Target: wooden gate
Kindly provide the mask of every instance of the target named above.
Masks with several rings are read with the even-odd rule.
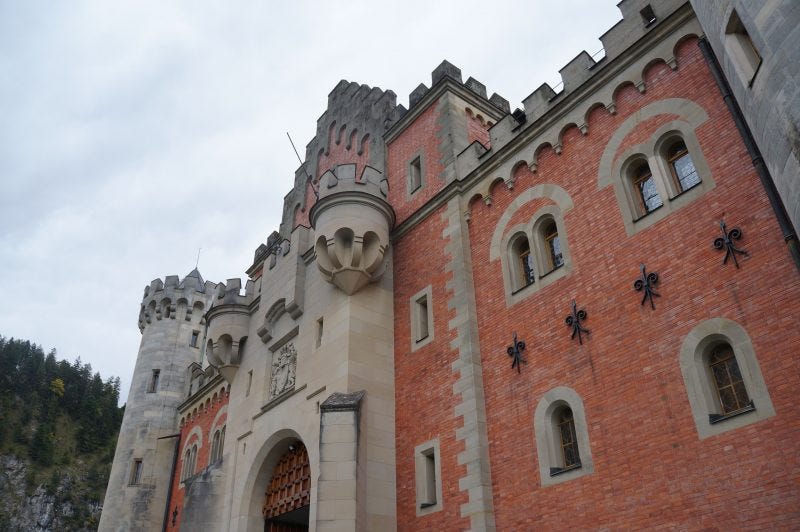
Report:
[[[295,442],[290,448],[280,459],[274,469],[271,480],[266,491],[262,512],[268,523],[274,523],[271,527],[267,525],[267,530],[297,530],[298,528],[280,523],[281,517],[291,512],[310,505],[310,470],[308,454],[303,442]]]

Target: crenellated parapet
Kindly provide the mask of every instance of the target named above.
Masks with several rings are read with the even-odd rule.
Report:
[[[397,106],[395,92],[352,82],[341,80],[329,94],[327,110],[319,117],[315,136],[306,146],[305,161],[295,175],[294,189],[285,197],[283,215],[280,232],[286,238],[294,227],[297,209],[306,212],[316,198],[309,196],[317,186],[317,179],[328,170],[343,164],[357,164],[360,173],[366,165],[382,170],[385,164],[385,147],[382,136]]]
[[[389,244],[389,232],[394,225],[395,217],[394,211],[387,201],[388,193],[388,181],[377,169],[367,166],[357,179],[355,165],[341,165],[325,173],[320,180],[320,198],[311,210],[311,218],[316,237],[315,250],[317,265],[324,278],[350,296],[366,285],[379,279],[385,270],[385,257]]]
[[[218,285],[209,281],[204,281],[198,270],[196,268],[182,280],[176,275],[166,276],[164,280],[156,279],[145,287],[138,320],[139,330],[144,333],[146,327],[151,323],[167,319],[184,321],[203,325],[205,312],[208,308]]]
[[[207,321],[206,344],[205,354],[208,362],[216,368],[228,383],[232,381],[239,366],[248,333],[250,318],[250,306],[255,294],[255,283],[251,280],[247,281],[244,294],[241,293],[241,279],[235,278],[218,285],[212,305],[206,316]]]

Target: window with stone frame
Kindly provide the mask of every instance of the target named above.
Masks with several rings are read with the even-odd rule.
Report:
[[[511,249],[514,283],[514,290],[518,290],[534,283],[536,277],[534,264],[535,260],[531,250],[530,243],[526,235],[520,234],[512,239]]]
[[[539,237],[543,247],[542,260],[544,264],[544,274],[548,273],[564,265],[564,259],[561,247],[561,242],[555,220],[550,216],[545,219],[541,224],[540,233]]]
[[[133,459],[129,481],[129,485],[138,485],[141,483],[143,463],[142,459]]]
[[[716,392],[716,396],[719,402],[720,412],[711,422],[747,409],[752,409],[753,405],[748,393],[737,361],[732,348],[728,343],[723,342],[712,347],[707,356],[707,363],[712,383]]]
[[[749,33],[743,23],[736,10],[732,10],[725,28],[725,38],[724,45],[727,52],[733,63],[735,69],[744,84],[749,87],[752,86],[759,69],[762,63],[762,58]]]
[[[544,487],[568,481],[593,473],[593,462],[584,406],[580,397],[573,389],[563,386],[559,386],[545,393],[536,408],[534,415],[534,426],[541,485]]]
[[[415,471],[416,515],[420,516],[439,511],[443,508],[439,439],[434,439],[419,445],[415,447]]]
[[[734,321],[724,318],[711,318],[696,325],[685,337],[679,356],[680,367],[698,436],[702,439],[752,424],[775,415],[775,411],[751,341],[745,330]]]
[[[670,143],[665,152],[665,156],[672,180],[673,186],[678,194],[682,193],[698,185],[701,181],[700,177],[685,143],[681,138],[677,138]]]
[[[655,179],[648,163],[644,160],[639,160],[631,166],[628,178],[632,186],[633,194],[636,204],[636,211],[639,217],[643,217],[661,207],[663,204]]]

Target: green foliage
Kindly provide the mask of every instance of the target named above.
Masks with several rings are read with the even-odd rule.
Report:
[[[57,360],[55,349],[45,355],[42,348],[31,342],[0,336],[0,454],[11,454],[21,457],[30,457],[26,479],[26,490],[29,496],[38,486],[42,486],[58,500],[72,504],[74,514],[63,517],[62,523],[72,529],[97,527],[88,505],[102,503],[124,408],[119,407],[120,378],[115,377],[104,380],[79,358],[71,363],[65,360]],[[0,530],[6,529],[12,509],[0,509]],[[58,488],[62,481],[68,484],[68,489]]]

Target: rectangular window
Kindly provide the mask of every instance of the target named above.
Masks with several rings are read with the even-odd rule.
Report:
[[[246,392],[246,397],[250,395],[251,387],[252,386],[253,370],[248,371],[248,378]]]
[[[417,328],[415,341],[419,342],[427,338],[429,334],[428,313],[428,305],[427,296],[423,296],[415,302],[417,307],[416,311],[417,317]]]
[[[129,485],[136,485],[140,484],[141,480],[142,470],[142,459],[134,459],[132,464],[131,473],[129,481]]]
[[[412,160],[409,164],[409,192],[412,194],[422,187],[422,170],[421,157],[417,156],[416,158]]]
[[[442,491],[439,444],[438,438],[419,445],[415,447],[416,505],[416,513],[419,517],[442,509]]]
[[[197,347],[198,343],[199,333],[199,331],[194,330],[196,331],[192,331],[190,342],[190,346],[193,347]]]
[[[411,349],[413,351],[431,342],[434,336],[434,327],[432,309],[432,291],[431,284],[410,298],[410,309]]]
[[[321,316],[317,321],[316,347],[320,347],[322,342],[323,334],[323,328],[324,324],[323,319]]]
[[[152,372],[150,384],[148,389],[148,393],[154,393],[158,391],[158,387],[160,375],[160,370],[155,368]]]

